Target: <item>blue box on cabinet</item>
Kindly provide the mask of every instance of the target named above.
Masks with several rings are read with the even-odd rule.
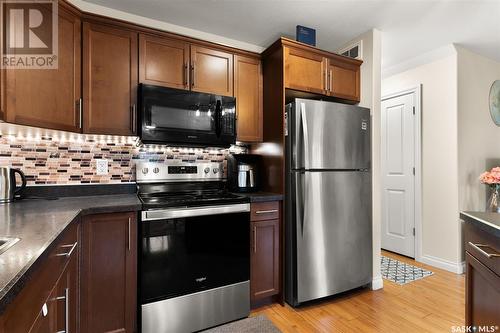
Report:
[[[316,46],[316,30],[314,29],[298,25],[296,27],[296,40],[303,43],[313,46]]]

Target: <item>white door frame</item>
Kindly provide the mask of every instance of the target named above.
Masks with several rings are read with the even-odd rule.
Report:
[[[415,98],[415,110],[414,133],[415,137],[414,144],[415,144],[414,151],[415,170],[414,185],[414,189],[415,193],[414,198],[414,205],[415,209],[414,213],[415,233],[415,260],[420,262],[422,255],[422,179],[421,132],[421,121],[422,117],[421,102],[421,95],[422,85],[418,84],[417,86],[385,95],[382,97],[381,101],[408,94],[414,94]]]

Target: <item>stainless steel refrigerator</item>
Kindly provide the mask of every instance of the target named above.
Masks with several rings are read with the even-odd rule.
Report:
[[[286,216],[285,233],[286,241],[285,256],[285,298],[290,305],[297,306],[304,302],[329,296],[368,284],[372,278],[372,188],[370,110],[365,108],[337,103],[300,99],[295,99],[293,103],[287,105],[285,126],[286,144]]]

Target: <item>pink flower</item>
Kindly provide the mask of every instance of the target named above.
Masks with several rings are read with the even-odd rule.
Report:
[[[487,171],[481,174],[479,178],[480,181],[484,184],[492,185],[499,184],[500,184],[500,167],[496,167],[491,170],[492,171]]]

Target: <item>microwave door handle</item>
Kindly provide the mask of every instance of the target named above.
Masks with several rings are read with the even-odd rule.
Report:
[[[218,100],[217,102],[216,100],[215,113],[215,118],[216,134],[217,138],[220,138],[221,134],[222,126],[222,104],[220,100]]]

